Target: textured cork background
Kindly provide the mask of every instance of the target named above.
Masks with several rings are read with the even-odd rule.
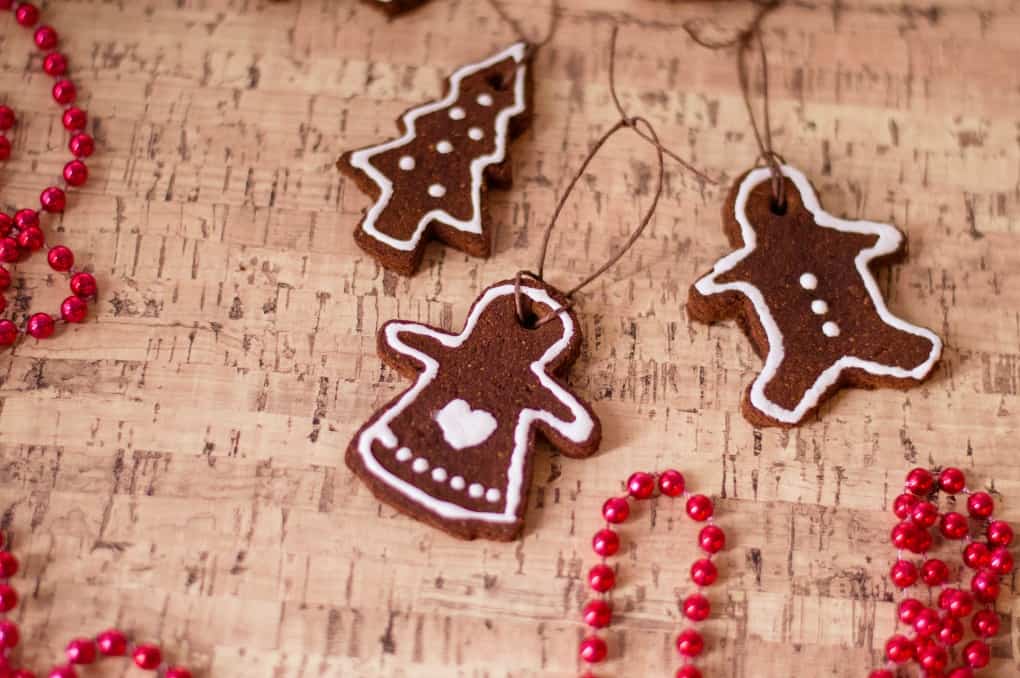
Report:
[[[599,507],[632,470],[679,467],[695,490],[714,495],[732,546],[722,556],[703,668],[707,677],[864,676],[894,626],[889,503],[911,465],[960,465],[973,486],[993,490],[1007,519],[1020,522],[1020,71],[1020,2],[1005,0],[794,1],[767,23],[777,148],[815,181],[824,205],[837,215],[895,222],[909,235],[910,257],[878,278],[893,311],[942,333],[948,348],[933,381],[912,391],[844,392],[799,430],[756,430],[739,416],[739,396],[761,363],[736,327],[691,324],[684,310],[689,283],[727,250],[718,210],[730,180],[753,164],[755,154],[730,54],[697,48],[679,28],[690,17],[711,18],[720,34],[748,20],[749,5],[630,0],[565,0],[559,33],[536,61],[536,124],[512,148],[516,186],[492,196],[494,255],[484,262],[435,245],[412,280],[386,273],[356,247],[351,234],[369,200],[332,169],[340,152],[390,138],[399,112],[439,95],[441,77],[508,44],[514,35],[484,1],[440,0],[395,21],[353,0],[52,0],[43,14],[62,33],[99,145],[88,186],[73,195],[64,220],[47,225],[49,241],[68,243],[99,278],[102,299],[89,323],[0,354],[0,513],[22,559],[19,658],[41,672],[54,663],[68,638],[116,624],[167,646],[169,656],[207,676],[295,678],[316,676],[475,677],[576,676],[576,649]],[[616,120],[607,93],[608,39],[613,21],[621,25],[618,78],[624,105],[654,121],[664,141],[725,182],[703,186],[671,164],[661,209],[630,257],[583,295],[578,307],[588,342],[571,380],[604,421],[604,449],[589,461],[566,460],[539,448],[526,534],[518,544],[461,543],[381,506],[342,464],[343,449],[364,419],[407,384],[375,357],[375,330],[389,318],[413,319],[457,330],[478,290],[535,263],[540,233],[564,184],[596,137]],[[607,675],[670,676],[678,664],[672,645],[697,533],[677,504],[646,504],[626,529]],[[549,281],[567,287],[619,247],[652,196],[654,153],[621,134],[592,166],[552,242]],[[7,17],[0,34],[0,93],[21,115],[12,159],[0,172],[4,210],[30,204],[67,159],[66,138],[28,35]],[[987,676],[1015,676],[1020,668],[1013,579],[998,604],[1005,621]],[[38,262],[18,266],[19,303],[54,311],[66,288]],[[505,7],[537,35],[545,28],[547,0],[506,0]],[[118,665],[88,675],[142,675]]]

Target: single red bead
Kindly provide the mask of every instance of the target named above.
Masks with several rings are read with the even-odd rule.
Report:
[[[47,313],[35,313],[28,320],[26,331],[29,335],[37,339],[44,339],[49,337],[54,333],[55,325],[53,318]]]
[[[895,678],[894,674],[890,671],[885,669],[879,669],[873,671],[868,674],[868,678]]]
[[[68,66],[67,59],[64,55],[58,52],[49,53],[44,59],[43,64],[43,71],[50,76],[57,77],[65,74]]]
[[[981,569],[987,566],[990,560],[991,552],[985,544],[980,542],[971,542],[965,548],[963,552],[963,561],[966,566],[972,569]]]
[[[58,41],[58,35],[56,30],[49,26],[44,25],[37,28],[34,34],[34,41],[37,47],[42,50],[49,50],[56,46]]]
[[[906,489],[917,496],[927,496],[934,490],[935,482],[933,476],[928,470],[921,468],[915,468],[908,473],[905,485]]]
[[[930,559],[923,562],[920,573],[923,582],[930,587],[940,586],[948,580],[950,575],[949,569],[945,562],[940,559]]]
[[[6,131],[14,127],[16,123],[16,116],[12,108],[6,105],[0,105],[0,130]]]
[[[579,655],[582,660],[587,663],[599,663],[605,660],[608,650],[604,640],[596,636],[589,636],[582,641],[579,648]]]
[[[0,347],[4,347],[12,345],[17,340],[18,331],[16,325],[11,321],[3,318],[0,322]]]
[[[886,644],[886,657],[891,661],[898,664],[904,663],[912,659],[914,655],[915,647],[913,643],[903,635],[898,634],[891,637]]]
[[[988,541],[993,545],[1007,547],[1012,543],[1014,536],[1014,532],[1008,523],[1001,521],[993,521],[988,525],[987,532]]]
[[[726,540],[725,534],[723,530],[714,524],[710,524],[703,527],[699,533],[698,542],[702,550],[710,554],[714,554],[725,548]]]
[[[39,10],[35,5],[26,2],[22,2],[18,4],[15,15],[17,22],[24,27],[32,27],[38,22],[39,16]]]
[[[917,504],[911,512],[910,517],[912,521],[920,527],[924,528],[928,528],[934,525],[938,521],[939,513],[937,506],[931,502],[927,501],[922,501]]]
[[[18,602],[18,595],[16,590],[7,584],[0,584],[0,612],[8,612],[16,607]]]
[[[4,161],[10,158],[12,146],[10,141],[5,135],[0,135],[0,161]]]
[[[5,578],[11,578],[17,574],[19,567],[19,561],[13,554],[7,551],[0,551],[0,577]]]
[[[967,502],[967,508],[970,515],[976,518],[983,519],[990,517],[994,510],[995,506],[994,500],[990,494],[986,492],[980,491],[969,495]]]
[[[30,209],[23,209],[17,211],[14,216],[14,222],[19,229],[23,229],[33,227],[39,227],[40,225],[39,215],[37,211]]]
[[[912,598],[905,598],[898,606],[898,617],[901,622],[905,624],[912,625],[918,615],[925,607],[919,600]]]
[[[975,634],[983,638],[988,638],[996,636],[999,632],[1001,627],[1001,621],[997,613],[994,610],[986,609],[975,613],[971,623],[972,628]]]
[[[675,498],[683,494],[685,490],[685,478],[678,470],[669,469],[660,474],[659,479],[659,487],[660,491],[663,495]]]
[[[939,605],[951,616],[957,618],[964,618],[970,615],[974,608],[974,597],[970,592],[960,589],[953,588],[946,589],[939,595]]]
[[[611,623],[612,609],[609,603],[600,599],[596,599],[587,603],[583,611],[583,620],[589,626],[595,628],[605,628]]]
[[[676,644],[677,650],[682,656],[690,658],[700,655],[704,649],[704,640],[700,633],[693,629],[686,629],[677,635]]]
[[[65,650],[68,661],[72,664],[90,664],[94,662],[97,655],[97,651],[95,641],[90,638],[76,638],[69,642]]]
[[[67,163],[63,170],[63,176],[68,185],[74,187],[79,187],[85,184],[88,178],[89,174],[88,168],[86,164],[80,160],[75,159]]]
[[[691,566],[691,575],[692,579],[696,585],[703,587],[711,586],[718,579],[718,570],[712,561],[708,559],[699,559]]]
[[[898,550],[914,550],[920,538],[921,529],[915,524],[911,522],[902,522],[894,526],[890,533],[891,544]]]
[[[176,666],[174,667],[170,667],[166,672],[164,678],[193,678],[191,672],[185,667]]]
[[[89,298],[94,297],[98,291],[96,280],[92,274],[81,272],[73,275],[70,281],[70,288],[73,294],[82,298]]]
[[[604,564],[597,564],[590,569],[588,576],[589,585],[594,591],[602,593],[607,592],[615,586],[615,571],[610,567]]]
[[[0,266],[0,292],[7,290],[11,284],[11,276],[9,271],[4,267]]]
[[[65,105],[71,104],[75,101],[77,94],[75,85],[70,80],[62,79],[55,83],[52,90],[52,95],[54,99],[58,104]]]
[[[602,510],[602,514],[604,518],[608,523],[615,524],[624,523],[629,516],[630,512],[629,503],[626,498],[620,497],[614,497],[607,500],[603,505]]]
[[[33,251],[37,251],[45,245],[45,237],[41,229],[37,227],[30,227],[21,231],[18,236],[18,243],[21,248]]]
[[[20,255],[20,248],[16,239],[9,237],[0,238],[0,262],[4,262],[8,263],[17,261]]]
[[[939,673],[945,669],[948,663],[949,659],[948,655],[945,649],[937,645],[933,645],[926,647],[918,653],[917,661],[928,674]]]
[[[990,555],[988,566],[991,571],[999,575],[1006,576],[1012,573],[1014,566],[1014,557],[1006,547],[997,547]]]
[[[74,135],[70,140],[69,145],[69,149],[75,157],[87,157],[91,156],[95,149],[94,139],[89,135],[84,133],[80,133]]]
[[[675,675],[675,678],[702,678],[702,673],[693,664],[686,664],[678,669]]]
[[[68,247],[61,245],[57,245],[50,249],[47,255],[47,259],[50,266],[54,271],[65,272],[71,269],[74,263],[74,257],[73,253]]]
[[[40,203],[43,210],[52,213],[58,213],[63,212],[66,206],[66,195],[64,191],[58,187],[52,186],[43,190],[40,196]]]
[[[955,645],[962,640],[965,632],[963,625],[958,618],[951,617],[942,620],[942,624],[938,631],[937,638],[940,643],[948,647]]]
[[[59,666],[53,668],[48,675],[48,678],[77,678],[78,674],[73,667],[69,665]]]
[[[708,618],[711,608],[709,600],[703,595],[699,593],[695,593],[690,595],[683,601],[682,608],[684,615],[693,622],[701,622]]]
[[[941,471],[939,475],[939,486],[942,491],[951,494],[956,494],[962,491],[966,484],[965,475],[961,469],[953,467],[948,467]]]
[[[991,654],[988,645],[982,641],[978,640],[974,640],[965,646],[963,652],[964,659],[969,666],[976,669],[984,668],[989,663]]]
[[[947,512],[942,517],[940,524],[940,531],[947,539],[963,539],[969,532],[969,525],[966,517],[959,513],[955,512]]]
[[[595,533],[592,543],[593,550],[598,555],[604,557],[612,556],[618,552],[620,545],[619,537],[615,531],[608,529],[602,529]],[[71,297],[68,299],[76,299],[79,303],[84,304],[85,303],[75,297]]]
[[[705,495],[698,494],[690,497],[686,504],[686,512],[692,519],[698,522],[703,522],[712,516],[714,512],[714,507],[712,501]]]
[[[896,516],[902,520],[908,519],[913,509],[920,501],[917,496],[908,493],[904,493],[897,496],[893,504],[893,511]]]
[[[655,479],[653,475],[645,472],[635,472],[629,478],[627,482],[628,493],[633,497],[637,499],[645,499],[649,498],[653,495],[656,485]]]
[[[974,678],[974,674],[973,670],[968,667],[959,667],[954,669],[948,674],[947,674],[946,678]]]
[[[934,610],[930,608],[924,608],[918,615],[913,624],[914,629],[918,636],[925,637],[930,636],[938,631],[941,625],[941,620],[938,613]]]
[[[88,310],[87,302],[76,296],[73,295],[65,298],[60,307],[61,316],[67,323],[81,323],[86,319]]]
[[[890,578],[896,588],[907,588],[916,583],[918,576],[918,572],[916,567],[912,562],[904,560],[898,560],[892,567],[890,571]]]
[[[0,621],[0,648],[7,649],[12,649],[20,642],[20,633],[18,627],[14,622],[5,619]]]
[[[146,670],[154,670],[159,667],[162,661],[162,655],[161,651],[157,646],[151,645],[139,645],[134,648],[132,655],[135,664],[140,668]]]
[[[14,225],[14,219],[10,216],[4,213],[0,213],[0,237],[7,236],[11,231]]]
[[[62,123],[65,129],[69,131],[77,131],[83,129],[87,123],[87,115],[85,111],[77,107],[70,107],[63,112]]]
[[[987,570],[976,573],[971,581],[971,589],[975,596],[979,601],[987,603],[994,602],[998,597],[1001,591],[1001,585],[998,576]]]
[[[99,634],[96,639],[97,645],[102,654],[109,657],[122,656],[126,653],[128,642],[126,636],[120,631],[116,629],[110,629]]]

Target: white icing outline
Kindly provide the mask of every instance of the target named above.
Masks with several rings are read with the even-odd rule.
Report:
[[[594,421],[587,409],[546,371],[547,366],[567,349],[577,330],[569,313],[555,313],[556,320],[562,324],[564,334],[529,367],[544,388],[551,392],[574,416],[573,421],[563,421],[547,411],[527,408],[520,412],[514,432],[514,444],[507,473],[508,481],[503,495],[506,499],[503,512],[476,511],[434,497],[390,472],[380,464],[372,453],[372,444],[377,441],[389,449],[397,448],[398,441],[389,424],[406,409],[437,376],[439,364],[434,358],[405,344],[398,336],[402,333],[416,334],[432,338],[450,349],[460,347],[474,330],[484,310],[496,299],[514,294],[514,284],[504,284],[488,289],[475,303],[460,335],[451,335],[417,323],[407,322],[392,322],[386,325],[384,338],[389,347],[420,362],[424,367],[414,384],[357,437],[357,450],[366,469],[374,476],[406,497],[445,519],[472,519],[495,523],[515,523],[524,485],[523,473],[533,423],[543,422],[565,438],[577,444],[584,444],[595,431]],[[556,311],[563,306],[545,290],[522,285],[521,292],[534,301]]]
[[[719,260],[711,272],[695,283],[696,290],[704,296],[729,291],[738,291],[750,299],[766,333],[769,349],[763,368],[752,384],[749,399],[755,408],[774,420],[791,424],[797,423],[811,410],[817,406],[822,396],[837,380],[844,369],[860,369],[877,376],[922,380],[927,376],[941,355],[942,340],[930,330],[912,324],[892,314],[887,307],[869,265],[872,260],[896,252],[902,242],[902,234],[890,224],[867,221],[850,221],[837,218],[823,210],[809,181],[803,173],[789,165],[782,165],[781,170],[797,187],[804,205],[812,214],[817,225],[845,232],[879,236],[876,244],[859,252],[855,259],[855,264],[878,314],[886,324],[905,332],[926,338],[932,343],[931,354],[921,364],[910,370],[844,355],[823,372],[791,411],[766,398],[765,388],[775,375],[785,356],[783,337],[760,290],[749,282],[716,283],[716,277],[732,269],[756,248],[757,236],[746,214],[747,201],[753,189],[771,177],[770,168],[758,168],[750,172],[741,183],[735,203],[735,216],[740,226],[744,246]]]
[[[402,251],[413,251],[418,245],[429,223],[436,220],[462,232],[482,234],[481,199],[484,170],[491,165],[505,161],[510,119],[524,111],[526,106],[525,85],[526,66],[524,60],[527,45],[523,42],[518,42],[501,52],[483,61],[460,68],[449,78],[449,93],[443,99],[407,111],[402,118],[406,131],[401,137],[383,144],[351,152],[349,164],[365,173],[376,183],[380,192],[379,198],[368,211],[360,226],[364,232],[386,245]],[[393,237],[378,230],[375,223],[393,196],[393,185],[391,180],[383,174],[370,161],[378,154],[407,145],[416,137],[415,121],[422,116],[448,107],[456,103],[460,95],[460,84],[463,79],[502,61],[509,57],[518,63],[514,87],[514,104],[498,112],[495,124],[495,152],[474,159],[470,164],[472,215],[468,220],[458,220],[441,208],[431,209],[420,219],[412,235],[404,240]]]

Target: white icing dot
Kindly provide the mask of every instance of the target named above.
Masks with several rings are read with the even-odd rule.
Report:
[[[405,462],[411,459],[412,455],[411,451],[405,447],[401,447],[396,453],[396,459],[401,462]]]
[[[429,464],[427,460],[421,457],[419,457],[413,462],[412,467],[413,471],[417,473],[422,473],[429,469]]]
[[[485,492],[485,491],[482,485],[478,483],[474,483],[470,485],[468,491],[469,495],[473,498],[481,498]]]
[[[440,184],[433,184],[428,187],[428,192],[431,197],[438,198],[442,198],[446,193],[446,188]]]
[[[829,337],[837,337],[840,333],[840,328],[835,322],[829,321],[823,324],[822,330],[825,335]]]
[[[414,169],[416,164],[414,158],[408,155],[405,155],[400,158],[398,163],[400,168],[405,171],[409,171]]]
[[[448,475],[447,471],[441,467],[437,467],[433,469],[431,475],[433,480],[437,482],[443,482],[447,479]]]
[[[817,277],[813,274],[809,273],[805,273],[800,276],[799,283],[804,289],[811,290],[815,289],[817,287],[818,281]]]
[[[463,108],[459,107],[454,107],[449,110],[449,117],[454,120],[460,120],[465,118],[466,114]]]
[[[454,476],[450,481],[451,487],[456,490],[462,490],[466,487],[466,482],[464,478],[460,476]]]
[[[484,106],[491,106],[494,102],[492,96],[486,93],[478,95],[476,100],[479,105]]]
[[[491,488],[485,492],[485,499],[491,503],[495,503],[499,501],[501,497],[501,492],[497,489]]]
[[[447,140],[443,140],[437,143],[436,149],[439,153],[443,154],[447,154],[453,151],[453,145]]]
[[[825,301],[820,299],[817,299],[811,302],[811,310],[816,314],[820,315],[824,314],[828,312],[828,305]]]
[[[476,141],[481,140],[484,136],[483,130],[477,127],[471,127],[468,131],[468,135],[471,139]]]

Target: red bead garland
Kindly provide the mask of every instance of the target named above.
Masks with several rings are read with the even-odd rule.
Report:
[[[116,629],[109,629],[93,637],[81,637],[72,639],[65,648],[66,663],[56,665],[47,675],[51,678],[78,678],[74,666],[88,665],[103,657],[123,657],[129,654],[137,667],[149,671],[155,671],[166,678],[192,678],[191,672],[183,667],[165,665],[160,647],[151,644],[133,645],[124,633]],[[11,664],[11,654],[21,640],[17,624],[12,619],[0,619],[0,676],[7,678],[35,678],[36,674],[24,669],[18,669]],[[9,551],[0,550],[0,611],[7,613],[16,607],[18,600],[17,592],[9,585],[9,578],[17,573],[19,566],[17,558]],[[5,547],[5,538],[0,533],[0,549]]]
[[[990,662],[990,649],[985,641],[1000,632],[1001,621],[993,606],[1001,591],[1001,578],[1013,572],[1014,558],[1008,547],[1013,541],[1013,529],[1005,522],[991,519],[995,500],[987,493],[967,490],[964,472],[956,468],[947,468],[936,474],[918,467],[907,474],[905,492],[894,499],[891,510],[901,522],[894,526],[890,534],[891,542],[901,553],[889,571],[892,584],[904,591],[919,581],[933,589],[938,589],[937,608],[927,606],[915,597],[904,597],[897,609],[897,619],[912,630],[913,635],[895,634],[885,644],[886,668],[871,671],[868,678],[893,678],[897,666],[913,661],[919,665],[924,675],[954,678],[973,678],[975,670],[985,667]],[[933,542],[931,529],[937,527],[940,536],[949,541],[963,540],[962,564],[974,572],[968,586],[950,585],[954,573],[944,560],[926,557]],[[950,496],[967,494],[967,516],[955,511],[940,512],[935,501],[937,491]],[[971,629],[977,637],[954,654],[954,648],[963,641],[965,634],[964,620],[969,617]],[[987,542],[977,541],[972,536],[971,519],[983,525]],[[903,557],[904,551],[926,556],[920,565]],[[953,655],[957,655],[964,665],[949,669]],[[958,568],[957,581],[966,573],[966,569]]]
[[[606,526],[596,532],[592,540],[592,549],[602,560],[588,571],[589,587],[599,596],[586,604],[582,614],[583,622],[594,631],[609,627],[612,617],[612,606],[605,596],[616,586],[616,571],[606,563],[606,558],[618,553],[621,544],[619,536],[612,526],[624,523],[632,513],[629,499],[646,500],[657,496],[686,499],[685,510],[693,520],[707,523],[698,534],[698,544],[706,556],[696,561],[691,567],[691,579],[699,589],[685,598],[681,604],[681,613],[692,623],[702,622],[710,616],[711,603],[701,590],[717,581],[718,571],[711,558],[725,547],[725,533],[713,521],[714,507],[711,499],[703,495],[688,495],[684,477],[678,470],[668,470],[658,474],[639,472],[632,474],[626,482],[627,495],[608,498],[601,507]],[[705,639],[694,627],[683,630],[676,638],[676,648],[685,663],[676,671],[676,678],[702,678],[702,674],[691,661],[705,650]],[[581,640],[578,652],[580,659],[589,665],[601,663],[609,656],[608,647],[604,639],[593,633]],[[592,673],[586,672],[582,678],[595,678]]]
[[[42,63],[44,72],[57,79],[52,90],[53,100],[65,107],[61,118],[63,126],[71,135],[68,147],[74,157],[62,169],[63,186],[51,185],[41,190],[38,209],[47,213],[63,213],[67,206],[66,187],[81,187],[87,182],[89,175],[88,166],[82,161],[94,152],[94,140],[84,131],[88,118],[87,113],[79,107],[72,105],[77,98],[77,90],[73,82],[66,78],[67,58],[55,49],[59,41],[59,33],[49,25],[37,26],[41,12],[32,2],[0,2],[0,9],[12,10],[17,23],[32,30],[33,41],[38,48],[46,53]],[[52,336],[58,323],[80,323],[87,317],[87,303],[98,295],[95,280],[91,274],[73,271],[74,255],[68,247],[58,245],[48,250],[47,260],[52,270],[68,274],[72,294],[61,303],[59,318],[46,313],[35,313],[26,318],[23,333],[11,319],[0,319],[0,349],[14,345],[20,337],[27,336],[42,339]],[[45,247],[46,239],[40,223],[39,210],[22,208],[13,217],[0,213],[0,264],[20,261]],[[0,105],[0,131],[5,132],[16,125],[16,115],[9,106]],[[2,293],[11,285],[10,271],[0,265],[0,314],[9,306]],[[0,133],[0,162],[10,156],[11,145],[7,136]]]

